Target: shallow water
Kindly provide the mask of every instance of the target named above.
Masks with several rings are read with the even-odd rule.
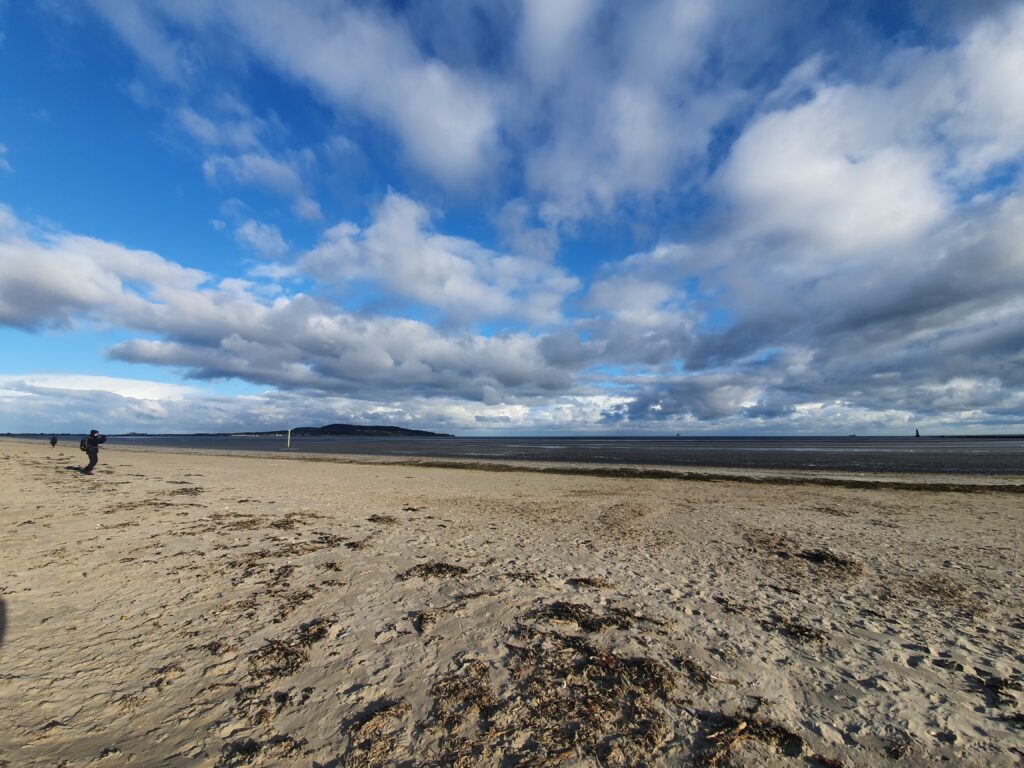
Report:
[[[998,474],[1024,474],[1024,438],[894,438],[890,437],[806,438],[672,438],[488,437],[484,438],[362,437],[292,437],[292,451],[383,456],[408,456],[515,461],[571,462],[763,469],[788,469],[863,472],[908,472]],[[141,445],[229,450],[286,451],[284,437],[250,436],[112,436],[107,445]],[[78,436],[68,436],[61,441],[77,446]]]

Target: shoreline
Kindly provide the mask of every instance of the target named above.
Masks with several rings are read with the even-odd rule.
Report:
[[[903,474],[960,477],[1024,477],[1024,441],[983,440],[970,449],[933,440],[898,439],[891,445],[884,440],[865,440],[854,445],[844,440],[769,439],[709,440],[699,444],[676,440],[607,439],[598,441],[565,439],[525,438],[520,440],[483,438],[421,439],[356,437],[352,438],[315,438],[299,441],[287,450],[283,441],[240,438],[125,440],[112,439],[108,446],[139,447],[178,450],[184,449],[285,455],[292,452],[322,456],[358,456],[372,459],[417,457],[438,461],[477,461],[560,465],[630,466],[653,465],[667,469],[684,470],[796,473],[803,472],[899,476]]]
[[[445,458],[425,456],[402,456],[309,452],[291,448],[277,451],[130,445],[104,445],[101,451],[116,451],[230,457],[266,460],[285,460],[367,466],[401,466],[469,471],[526,473],[645,480],[671,480],[701,482],[733,482],[758,484],[957,492],[962,493],[999,493],[1024,494],[1024,474],[1004,473],[993,475],[967,473],[913,472],[881,472],[731,467],[686,466],[652,463],[607,463],[563,461],[551,462],[511,459],[504,460]],[[0,437],[0,447],[6,442],[38,446],[32,439]]]
[[[1016,477],[953,477],[970,492],[930,475],[840,476],[768,471],[693,472],[644,467],[516,465],[294,453],[270,454],[114,446],[103,449],[93,478],[73,471],[84,462],[77,447],[0,440],[0,549],[15,554],[3,563],[0,717],[11,726],[0,738],[0,765],[160,764],[190,766],[499,764],[531,761],[554,765],[894,765],[948,761],[967,766],[1016,765],[1022,757],[1024,537]]]

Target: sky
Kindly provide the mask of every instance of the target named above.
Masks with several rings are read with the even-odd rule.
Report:
[[[303,0],[0,0],[0,432],[178,432],[271,429],[332,423],[387,424],[459,434],[760,435],[1024,433],[1024,3],[992,0],[859,1],[579,0]]]

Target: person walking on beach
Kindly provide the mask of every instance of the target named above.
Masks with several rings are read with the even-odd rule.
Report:
[[[93,474],[93,469],[98,461],[99,445],[107,441],[107,436],[101,434],[94,428],[87,437],[83,438],[81,442],[81,447],[87,454],[89,458],[89,463],[82,471],[83,474]]]
[[[52,435],[54,436],[51,436],[50,441],[51,448],[55,448],[58,442],[58,439],[56,435]]]

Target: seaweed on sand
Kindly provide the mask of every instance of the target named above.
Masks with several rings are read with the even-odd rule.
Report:
[[[291,636],[283,640],[274,639],[270,640],[249,655],[250,673],[253,678],[262,681],[274,679],[293,674],[305,664],[309,657],[308,649],[315,643],[326,638],[332,620],[320,618],[302,625],[293,632]]]
[[[438,577],[445,578],[465,575],[469,571],[465,567],[453,565],[441,562],[432,562],[413,566],[406,571],[397,575],[397,580],[404,581],[414,577],[423,578],[427,578]]]
[[[567,584],[579,588],[607,588],[609,584],[608,580],[602,577],[598,576],[596,577],[577,577],[567,579]]]
[[[713,685],[717,683],[726,683],[732,685],[737,685],[739,681],[732,679],[718,676],[709,672],[696,660],[691,657],[681,657],[676,659],[675,664],[679,669],[685,673],[690,680],[700,686],[703,690],[707,690]]]
[[[224,745],[215,768],[238,768],[251,764],[258,758],[269,758],[274,761],[284,758],[291,758],[302,752],[307,740],[296,740],[289,735],[276,734],[266,741],[261,743],[251,738],[237,740]]]
[[[910,592],[917,597],[922,598],[936,608],[947,609],[969,617],[982,616],[988,612],[989,606],[977,595],[969,591],[966,587],[942,574],[936,573],[927,573],[910,579],[905,583]]]
[[[401,723],[409,713],[410,707],[405,701],[399,700],[383,699],[373,704],[350,721],[347,727],[348,737],[348,746],[344,754],[326,765],[350,768],[371,768],[393,765],[395,761],[395,749],[398,733]]]
[[[449,731],[463,723],[472,716],[486,722],[497,703],[491,690],[487,664],[479,659],[463,660],[459,669],[438,679],[430,689],[434,702],[430,717],[432,722]]]
[[[368,521],[372,523],[386,525],[394,525],[399,523],[399,520],[394,516],[383,514],[374,514],[368,518]]]
[[[646,763],[652,754],[667,743],[672,735],[672,720],[666,707],[675,685],[675,672],[667,666],[650,658],[623,656],[601,650],[580,637],[523,629],[527,642],[523,645],[509,643],[509,672],[515,689],[511,702],[494,719],[497,726],[530,736],[522,746],[512,746],[505,754],[510,757],[558,760],[585,755],[595,758],[604,764],[637,765]]]
[[[800,756],[806,747],[802,738],[778,723],[749,715],[745,717],[716,713],[705,717],[712,721],[710,729],[704,736],[707,746],[697,757],[696,764],[702,768],[713,768],[729,758],[730,753],[745,741],[755,740],[772,747],[791,757]]]
[[[838,555],[827,548],[819,549],[803,549],[796,553],[796,557],[801,558],[813,564],[829,568],[835,573],[850,576],[860,575],[864,570],[863,565],[855,560]]]
[[[626,629],[632,626],[634,617],[628,612],[619,608],[610,608],[606,614],[598,614],[590,607],[584,604],[564,601],[556,601],[533,612],[532,617],[543,620],[570,623],[575,623],[583,632],[596,632],[608,627]]]
[[[438,611],[431,611],[427,610],[413,613],[411,617],[411,623],[418,634],[421,634],[436,622],[442,613]]]
[[[776,630],[795,640],[811,643],[827,644],[828,637],[823,631],[778,614],[774,614],[761,622],[762,627],[768,630]]]

